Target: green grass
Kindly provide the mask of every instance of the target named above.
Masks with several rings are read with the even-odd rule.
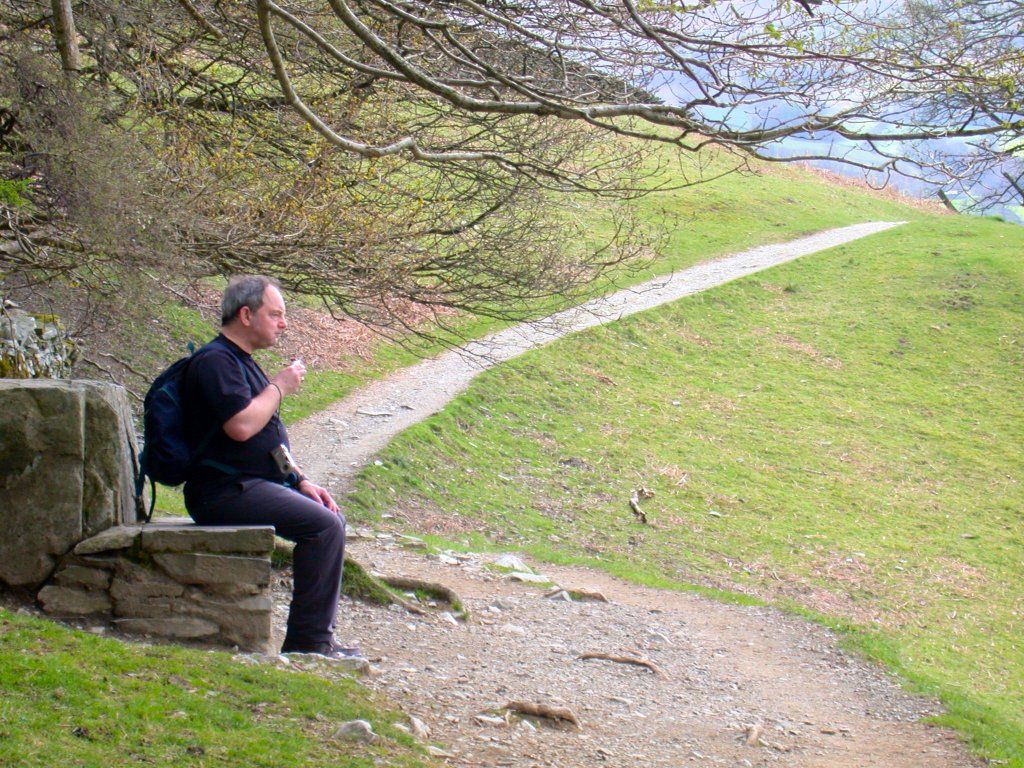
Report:
[[[336,671],[327,676],[238,661],[228,654],[167,646],[136,647],[0,609],[0,764],[28,768],[68,765],[78,768],[114,768],[118,766],[216,766],[282,768],[316,765],[352,768],[382,765],[410,767],[427,765],[410,738],[392,725],[405,720],[401,713],[389,711],[346,675]],[[330,738],[340,724],[355,718],[368,719],[384,740],[370,747]]]
[[[415,529],[415,509],[426,507],[479,532],[465,540],[513,545],[548,559],[593,563],[631,579],[664,585],[700,584],[793,605],[843,623],[853,643],[945,701],[950,713],[941,719],[961,730],[982,754],[1024,767],[1024,648],[1021,644],[1024,478],[1024,302],[1024,229],[988,220],[931,216],[888,233],[803,259],[600,329],[571,337],[483,375],[447,410],[401,435],[361,477],[352,517],[368,519],[385,510],[404,514]],[[638,525],[628,508],[629,493],[642,484],[656,493],[642,504],[654,526]]]

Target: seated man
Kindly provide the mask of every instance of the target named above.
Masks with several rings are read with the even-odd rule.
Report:
[[[358,656],[358,651],[336,645],[333,638],[334,621],[338,605],[345,543],[345,519],[329,492],[308,480],[291,458],[287,435],[278,413],[283,398],[296,392],[304,379],[305,365],[297,360],[269,379],[252,357],[252,351],[272,347],[287,326],[284,300],[278,288],[266,277],[250,276],[233,279],[222,296],[222,333],[193,356],[185,374],[183,392],[186,431],[193,458],[184,490],[186,507],[193,520],[200,525],[273,525],[279,535],[294,542],[294,590],[282,653],[315,653],[334,658]]]

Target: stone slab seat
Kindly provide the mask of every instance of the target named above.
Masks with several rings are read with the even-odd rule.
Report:
[[[51,584],[40,590],[39,598],[48,613],[65,616],[107,617],[122,631],[178,639],[197,639],[238,646],[245,650],[265,651],[270,647],[272,602],[270,589],[271,557],[275,542],[273,526],[200,526],[186,519],[159,519],[148,524],[116,525],[78,543],[60,565]]]

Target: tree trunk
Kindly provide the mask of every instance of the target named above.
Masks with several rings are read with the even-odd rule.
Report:
[[[53,16],[53,33],[61,59],[63,70],[70,72],[77,72],[80,68],[80,57],[74,23],[71,0],[51,0]]]

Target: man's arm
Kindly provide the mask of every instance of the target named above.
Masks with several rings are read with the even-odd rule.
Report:
[[[225,422],[223,426],[224,432],[233,440],[243,442],[258,434],[268,423],[280,406],[284,396],[292,394],[298,391],[306,370],[302,361],[295,361],[272,378],[269,386],[251,400],[248,405]]]

